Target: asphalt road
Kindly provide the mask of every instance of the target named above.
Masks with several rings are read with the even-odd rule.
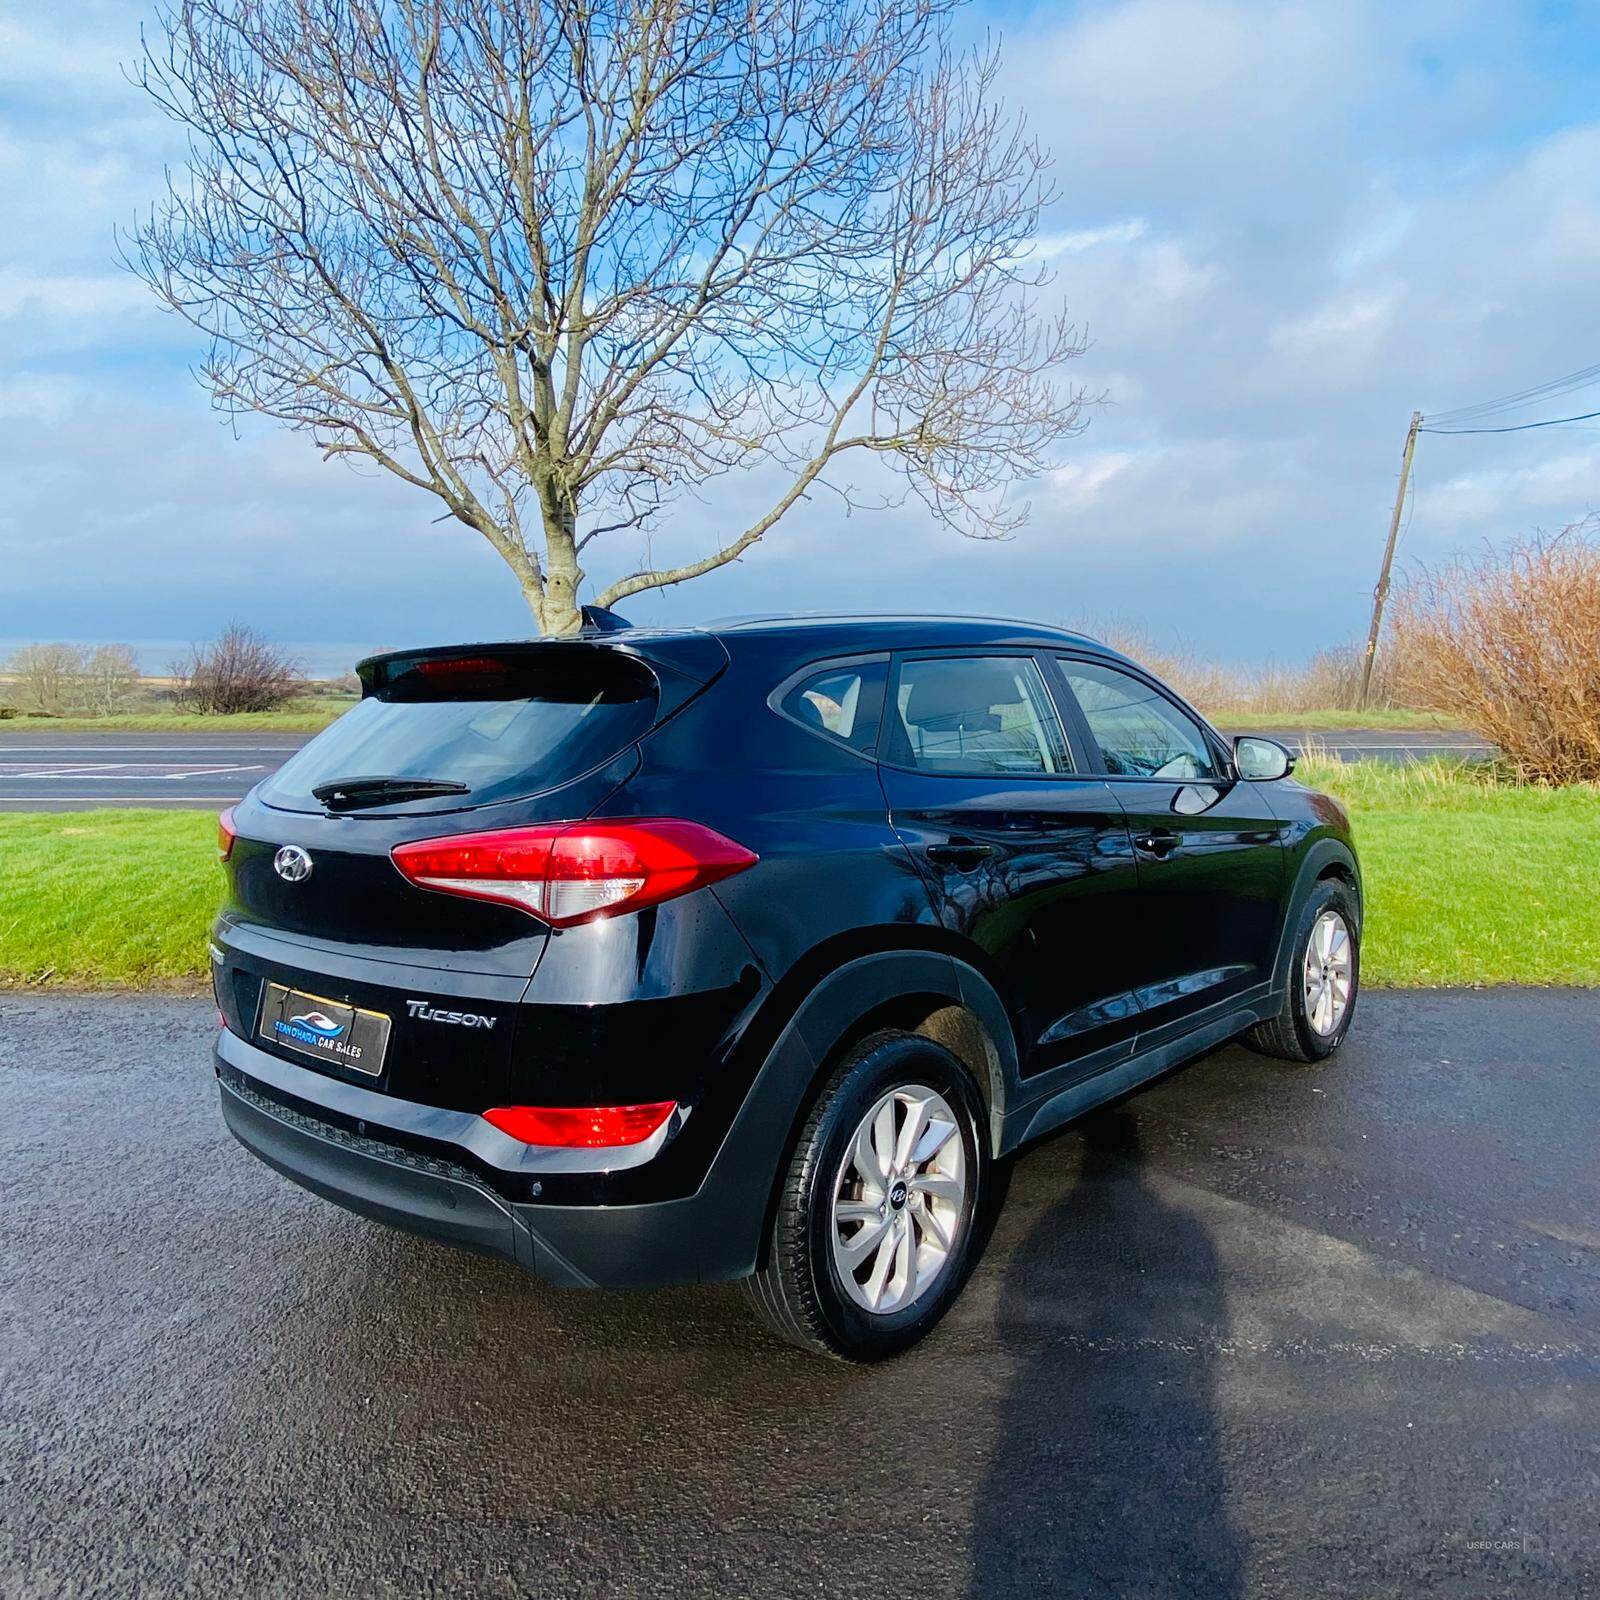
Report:
[[[111,806],[132,806],[171,809],[218,809],[239,798],[305,742],[305,735],[136,734],[122,733],[54,735],[32,731],[0,733],[0,810],[72,810]],[[1275,731],[1270,735],[1298,750],[1312,739],[1346,760],[1370,759],[1405,761],[1441,754],[1470,758],[1491,754],[1490,748],[1466,734],[1425,730],[1343,730],[1317,733]]]
[[[953,1313],[919,1353],[874,1370],[817,1361],[768,1340],[729,1288],[628,1295],[551,1291],[509,1267],[387,1231],[298,1191],[233,1144],[221,1125],[207,1063],[212,1008],[199,1000],[0,997],[0,1595],[340,1596],[1025,1595],[1174,1597],[1589,1596],[1600,1579],[1600,1161],[1599,993],[1528,992],[1369,994],[1350,1044],[1331,1067],[1293,1070],[1229,1048],[1024,1156],[985,1260]]]
[[[1301,753],[1309,744],[1347,762],[1367,759],[1401,762],[1444,756],[1462,760],[1485,759],[1495,754],[1495,748],[1472,734],[1446,729],[1347,729],[1299,730],[1265,729],[1264,734]],[[1252,730],[1241,728],[1229,732],[1240,733]]]
[[[57,734],[30,732],[0,732],[0,811],[77,810],[110,806],[217,810],[236,800],[294,753],[309,736],[294,734],[147,734],[118,732]]]

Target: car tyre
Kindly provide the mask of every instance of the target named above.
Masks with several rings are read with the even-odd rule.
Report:
[[[1335,878],[1317,882],[1296,921],[1284,1001],[1277,1015],[1252,1027],[1244,1036],[1244,1042],[1261,1054],[1305,1064],[1328,1058],[1341,1046],[1351,1027],[1359,994],[1361,929],[1359,904],[1351,888]]]
[[[926,1335],[955,1300],[976,1258],[977,1219],[981,1218],[991,1169],[983,1104],[967,1070],[948,1049],[919,1035],[880,1031],[857,1044],[822,1088],[804,1121],[778,1194],[765,1262],[742,1286],[757,1314],[777,1335],[807,1350],[855,1362],[872,1362],[896,1355]]]

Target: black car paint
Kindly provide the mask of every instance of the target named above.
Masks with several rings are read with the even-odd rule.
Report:
[[[449,1234],[427,1218],[356,1194],[383,1191],[382,1172],[439,1172],[481,1193],[499,1249],[557,1281],[624,1283],[736,1277],[755,1264],[776,1179],[810,1092],[841,1044],[875,1022],[941,1012],[977,1020],[966,1052],[990,1104],[993,1149],[1000,1154],[1276,1010],[1287,975],[1281,947],[1295,908],[1319,873],[1337,872],[1359,890],[1359,871],[1343,810],[1290,780],[1192,785],[1105,777],[1053,658],[1060,651],[1130,665],[1113,651],[1051,628],[971,619],[780,620],[677,634],[630,630],[535,648],[634,651],[670,683],[655,727],[636,745],[562,789],[462,811],[442,800],[337,816],[277,811],[255,792],[236,808],[232,893],[214,932],[218,997],[227,1021],[217,1064],[230,1125],[259,1154],[322,1192],[400,1225]],[[814,663],[977,651],[1037,659],[1061,714],[1074,773],[1004,782],[910,772],[846,747],[774,709],[783,687]],[[394,870],[387,851],[404,840],[526,821],[691,816],[756,852],[756,868],[648,910],[553,931],[521,912],[416,889]],[[320,1101],[318,1085],[342,1074],[294,1062],[252,1032],[266,979],[395,1019],[384,1077],[346,1079],[402,1102],[472,1113],[503,1103],[608,1104],[675,1098],[690,1112],[650,1161],[595,1170],[507,1171],[465,1150],[386,1125],[380,1115],[343,1115]],[[453,1029],[410,1015],[416,998],[497,1018],[493,1031]],[[317,868],[301,886],[270,878],[271,851],[288,841],[308,848]],[[1155,851],[1137,843],[1159,830],[1175,836]]]

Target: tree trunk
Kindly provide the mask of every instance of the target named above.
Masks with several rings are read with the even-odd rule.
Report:
[[[529,610],[536,632],[544,634],[544,599],[542,583],[536,575],[525,573],[518,573],[519,583],[523,598]]]
[[[575,515],[562,511],[553,519],[547,519],[545,575],[541,624],[546,636],[557,637],[577,632],[583,626],[577,597],[584,575],[578,564],[576,552]]]

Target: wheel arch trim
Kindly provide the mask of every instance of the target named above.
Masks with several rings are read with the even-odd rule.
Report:
[[[1273,974],[1274,991],[1280,991],[1288,980],[1293,954],[1292,948],[1301,913],[1316,884],[1328,877],[1347,878],[1355,893],[1358,913],[1364,923],[1364,907],[1361,872],[1355,853],[1343,840],[1331,835],[1324,835],[1307,843],[1300,852],[1293,887],[1285,909]]]
[[[736,1277],[758,1265],[770,1234],[773,1210],[795,1142],[818,1086],[857,1024],[891,1004],[923,998],[929,1001],[929,1018],[956,1007],[976,1018],[985,1040],[986,1081],[977,1084],[988,1114],[988,1149],[997,1152],[1006,1106],[1013,1099],[1019,1079],[1015,1033],[1000,997],[976,969],[943,952],[901,949],[868,953],[844,963],[819,982],[787,1021],[764,1060],[696,1198],[728,1219],[717,1277]],[[952,1049],[948,1036],[934,1030],[926,1035]]]
[[[810,992],[791,1019],[773,1052],[777,1054],[791,1030],[803,1039],[813,1074],[796,1102],[799,1117],[823,1069],[831,1066],[839,1048],[861,1022],[896,1005],[915,1009],[915,1002],[945,1000],[947,1005],[931,1007],[922,1021],[935,1023],[924,1035],[944,1044],[971,1068],[977,1048],[982,1048],[984,1069],[977,1083],[990,1117],[992,1151],[1006,1105],[1012,1100],[1020,1072],[1015,1033],[1003,1002],[988,981],[974,967],[947,953],[924,950],[891,950],[862,955],[836,968]],[[956,1036],[969,1016],[976,1021],[976,1040],[964,1041]]]

